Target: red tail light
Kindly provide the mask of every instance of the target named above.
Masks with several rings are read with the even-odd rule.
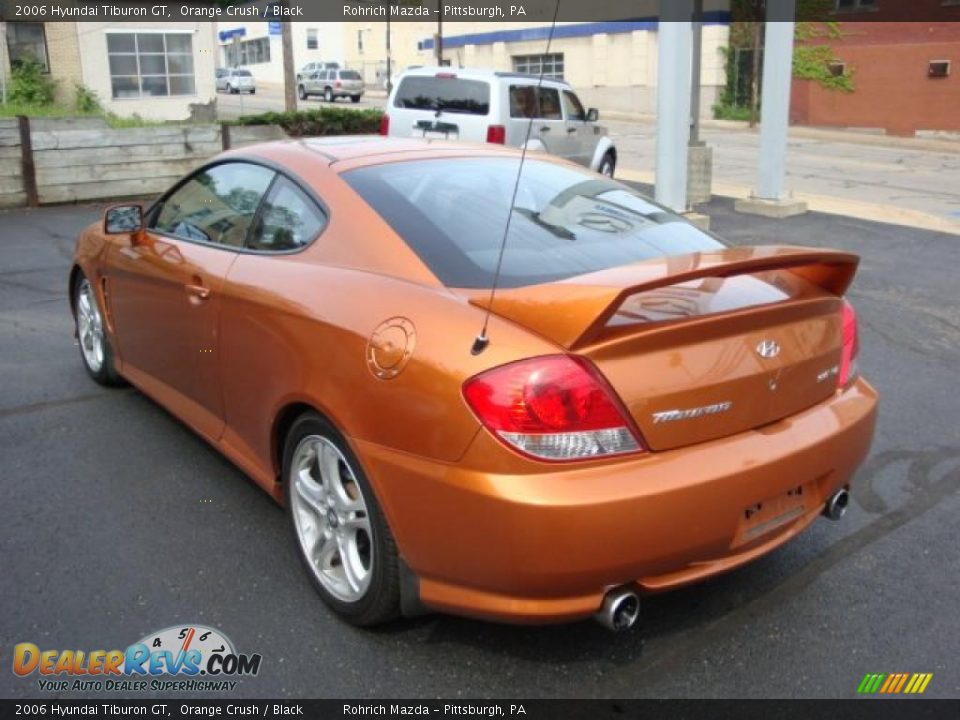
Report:
[[[338,80],[335,83],[335,87],[337,88],[341,88],[342,86],[342,82]]]
[[[848,300],[844,300],[842,312],[842,352],[838,385],[842,389],[855,380],[859,374],[858,359],[859,349],[858,324],[855,310]]]
[[[642,446],[613,391],[599,373],[585,360],[564,355],[534,358],[510,364],[482,373],[467,381],[463,389],[465,399],[486,428],[507,445],[537,458],[558,461],[584,459],[641,451]]]
[[[385,113],[381,116],[379,126],[379,134],[383,136],[388,136],[389,134],[390,120],[389,115]]]
[[[499,125],[490,125],[488,127],[486,139],[488,143],[505,144],[506,140],[506,131],[505,126]]]

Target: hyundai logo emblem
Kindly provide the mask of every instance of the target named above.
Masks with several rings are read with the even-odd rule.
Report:
[[[761,357],[769,359],[778,356],[780,352],[780,346],[776,341],[770,340],[762,340],[756,347],[756,351]]]

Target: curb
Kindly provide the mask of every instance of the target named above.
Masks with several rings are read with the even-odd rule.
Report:
[[[822,213],[896,225],[956,235],[960,236],[960,220],[953,220],[920,211],[880,204],[800,192],[790,194],[791,199],[806,202],[809,210]],[[735,199],[749,199],[752,195],[752,188],[740,185],[714,182],[711,189],[713,195]],[[623,168],[618,169],[616,179],[651,184],[655,183],[655,174],[651,171],[643,171]]]
[[[788,139],[814,139],[825,141],[920,150],[930,150],[960,154],[960,135],[955,140],[951,137],[902,137],[866,129],[841,129],[800,126],[789,126],[788,131]],[[727,120],[702,119],[700,124],[701,128],[735,131],[759,135],[759,126],[750,129],[748,122]],[[606,111],[600,110],[601,121],[606,120],[644,124],[654,126],[656,122],[655,115],[614,111]]]

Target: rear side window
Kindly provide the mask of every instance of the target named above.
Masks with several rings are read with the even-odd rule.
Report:
[[[724,248],[722,243],[626,186],[586,171],[527,158],[523,168],[503,258],[500,286],[515,287],[554,281],[603,269],[663,257]],[[493,280],[519,164],[514,158],[470,158],[391,163],[351,170],[342,176],[394,229],[443,283],[450,287],[489,288]]]
[[[490,86],[487,82],[449,77],[410,76],[402,79],[393,104],[398,108],[424,110],[440,110],[444,112],[477,115],[487,115],[489,111]]]
[[[274,183],[265,199],[248,242],[248,248],[269,251],[282,251],[298,249],[307,245],[320,233],[326,222],[326,217],[320,210],[295,184],[281,175]]]
[[[562,120],[562,116],[559,93],[556,89],[550,88],[540,88],[538,96],[539,98],[539,112],[537,117],[546,120]]]
[[[509,87],[510,114],[512,118],[529,118],[533,117],[546,120],[562,120],[560,105],[560,96],[557,90],[552,88],[538,88],[530,85],[520,86]]]

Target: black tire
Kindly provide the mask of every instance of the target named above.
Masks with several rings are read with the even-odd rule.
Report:
[[[333,93],[331,88],[327,87],[324,92],[324,98],[326,102],[331,103],[335,102],[336,98]]]
[[[359,103],[361,98],[361,95],[353,95],[349,97],[353,103]]]
[[[616,159],[614,154],[609,150],[603,157],[598,168],[599,173],[611,178],[614,176],[616,165]]]
[[[300,100],[306,100],[308,96],[303,85],[302,84],[298,86],[298,96]]]
[[[255,88],[250,90],[250,94],[253,95],[256,93],[256,89]]]
[[[398,554],[395,541],[373,490],[357,458],[336,428],[316,413],[309,412],[300,416],[292,425],[285,440],[282,467],[282,477],[289,525],[298,556],[316,590],[326,604],[343,619],[354,625],[363,627],[381,624],[397,618],[400,613],[400,582]],[[353,602],[345,602],[331,594],[320,581],[302,546],[293,514],[294,508],[291,496],[293,489],[291,466],[294,454],[301,441],[309,436],[317,436],[327,439],[340,451],[361,491],[372,531],[370,545],[373,551],[371,555],[370,582],[361,598]]]
[[[93,284],[88,282],[83,273],[78,273],[71,291],[72,303],[75,325],[82,362],[89,376],[100,385],[111,387],[121,386],[127,384],[116,370],[111,342],[103,320],[103,314],[97,292]],[[102,360],[98,369],[91,365],[84,351],[80,330],[80,301],[81,291],[86,284],[90,289],[90,298],[94,304],[94,308],[100,319],[101,329]]]
[[[228,84],[227,89],[230,94],[237,94],[239,93],[239,89],[232,86],[233,85],[229,85]]]

